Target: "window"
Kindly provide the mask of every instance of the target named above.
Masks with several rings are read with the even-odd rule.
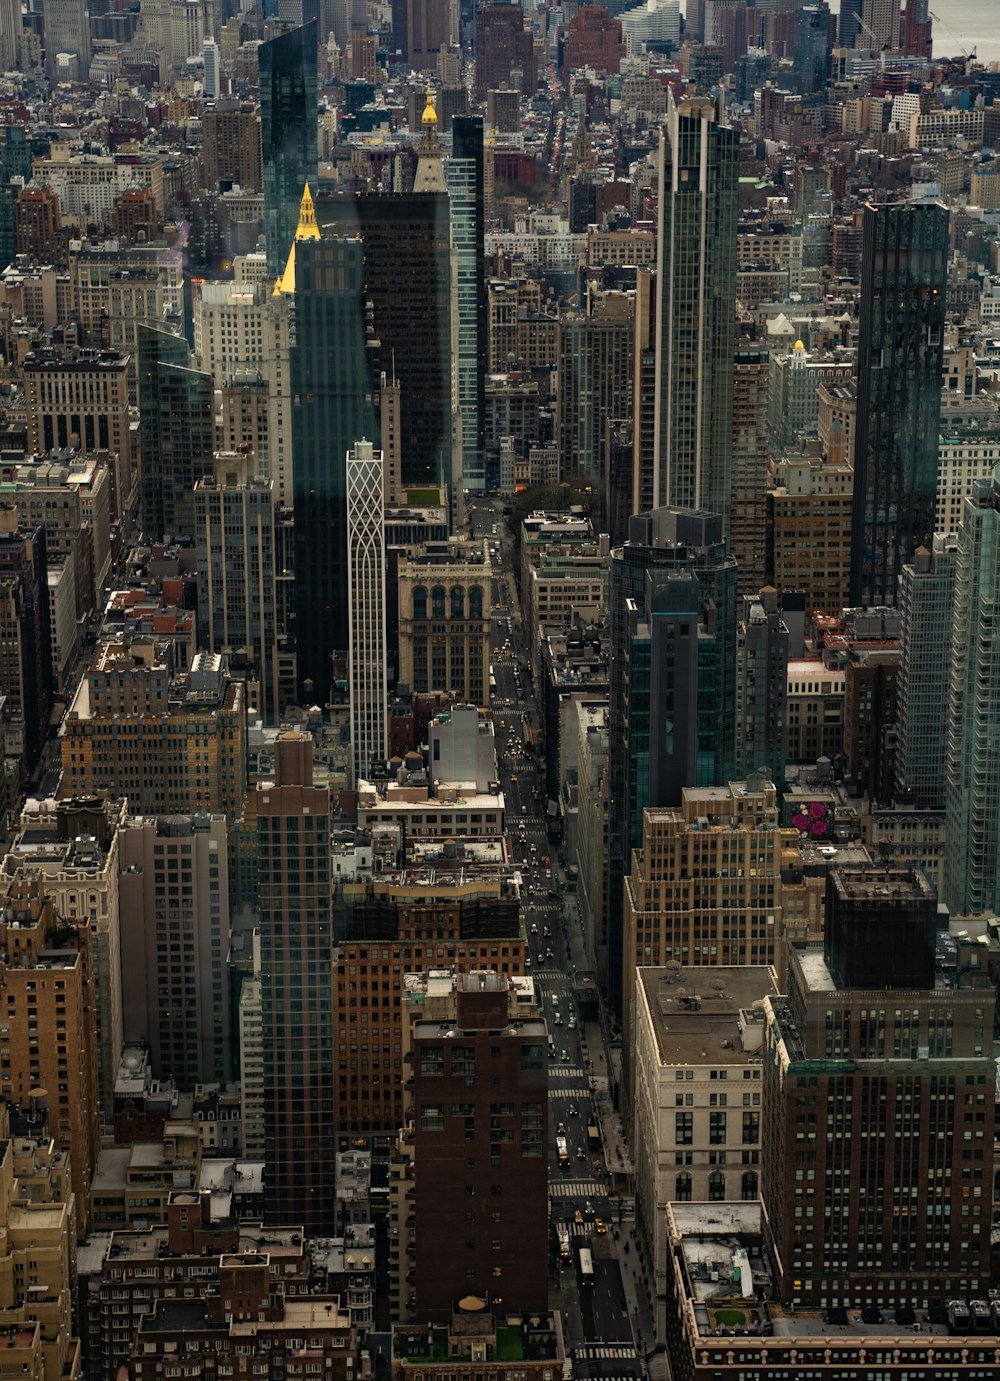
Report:
[[[681,1112],[675,1114],[675,1144],[680,1145],[691,1145],[693,1141],[693,1112]]]
[[[413,618],[416,620],[426,620],[427,616],[427,590],[423,587],[419,586],[414,588],[412,598],[412,606]]]
[[[709,1112],[709,1140],[711,1145],[721,1145],[726,1143],[726,1112]]]
[[[483,592],[480,586],[472,586],[469,590],[469,619],[481,619],[483,616]]]
[[[460,620],[464,618],[465,606],[465,598],[464,591],[460,586],[452,587],[450,595],[450,602],[451,618]]]
[[[692,1176],[686,1172],[682,1172],[677,1175],[675,1181],[675,1200],[679,1202],[690,1202],[692,1198]]]
[[[431,593],[431,615],[433,619],[443,619],[445,616],[445,609],[446,601],[445,592],[442,587],[435,587]]]
[[[757,1173],[753,1171],[747,1171],[742,1175],[741,1184],[741,1198],[745,1201],[752,1201],[758,1198],[758,1180]]]
[[[725,1176],[720,1170],[715,1170],[710,1174],[708,1182],[709,1190],[709,1201],[715,1201],[723,1200],[725,1197]]]
[[[756,1144],[759,1140],[759,1112],[744,1112],[742,1116],[742,1140],[744,1144]]]

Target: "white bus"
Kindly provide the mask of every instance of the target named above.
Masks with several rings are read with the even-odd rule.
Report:
[[[569,1229],[567,1223],[557,1223],[557,1236],[558,1242],[560,1263],[568,1265],[572,1260],[571,1255]]]
[[[568,1152],[567,1140],[565,1136],[557,1136],[556,1140],[557,1158],[560,1167],[564,1168],[568,1167],[570,1162]]]
[[[593,1287],[594,1283],[594,1270],[591,1250],[587,1247],[580,1247],[578,1251],[578,1263],[579,1283],[582,1288]]]

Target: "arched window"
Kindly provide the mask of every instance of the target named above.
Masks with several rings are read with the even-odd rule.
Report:
[[[445,592],[442,587],[435,587],[431,593],[431,616],[435,619],[443,619],[445,616],[445,605],[446,601]]]
[[[412,600],[412,608],[413,618],[419,620],[425,620],[427,617],[427,592],[425,587],[418,586],[413,589]]]
[[[689,1202],[692,1198],[692,1178],[690,1174],[686,1172],[681,1172],[676,1176],[675,1185],[675,1200],[679,1202]]]
[[[758,1177],[756,1172],[751,1170],[743,1173],[741,1185],[741,1196],[744,1201],[752,1201],[758,1199]]]
[[[725,1199],[725,1175],[720,1171],[716,1170],[711,1173],[708,1183],[709,1187],[709,1200],[719,1201]]]
[[[465,594],[462,587],[456,586],[451,589],[450,599],[451,619],[464,619],[465,613]]]
[[[469,588],[469,615],[470,619],[481,619],[483,615],[483,591],[477,584]]]

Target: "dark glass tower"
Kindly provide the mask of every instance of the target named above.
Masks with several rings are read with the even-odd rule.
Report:
[[[645,807],[679,805],[683,787],[725,785],[735,773],[737,565],[722,542],[722,522],[717,514],[662,508],[630,519],[629,540],[612,552],[610,575],[609,832],[607,863],[607,955],[602,957],[611,1008],[619,1012],[622,998],[622,884],[633,849],[642,845],[642,812]]]
[[[938,443],[949,242],[949,213],[941,203],[900,203],[865,207],[864,220],[851,566],[851,602],[856,606],[896,605],[898,576],[920,546],[931,546],[938,475]]]
[[[346,456],[357,440],[374,435],[364,324],[364,251],[361,241],[333,236],[295,240],[293,285],[286,270],[284,287],[293,289],[291,373],[295,554],[295,627],[299,688],[310,702],[325,704],[331,695],[332,653],[348,649]]]
[[[305,184],[317,185],[317,24],[314,20],[259,46],[259,68],[266,246],[269,273],[281,273],[296,230],[300,202]]]
[[[374,380],[383,373],[400,384],[401,479],[404,489],[451,481],[452,434],[451,379],[451,255],[448,193],[439,191],[317,199],[316,218],[324,234],[354,237],[360,233],[363,242],[365,299],[370,303],[373,334],[370,363]]]
[[[212,375],[190,368],[190,349],[185,339],[168,331],[140,324],[137,328],[137,378],[142,456],[140,496],[143,532],[147,540],[160,541],[167,534],[194,538],[195,532],[194,483],[213,474],[214,424],[214,387]]]
[[[458,329],[457,352],[458,397],[461,414],[462,470],[464,485],[473,492],[485,487],[485,382],[488,366],[488,309],[484,257],[484,140],[482,116],[455,115],[452,125],[452,155],[446,169],[451,211],[452,238],[456,272]]]
[[[658,267],[657,277],[659,337],[657,349],[654,502],[721,514],[724,534],[729,532],[732,480],[732,429],[735,329],[737,201],[739,137],[735,130],[717,123],[715,103],[702,97],[676,103],[668,92],[668,112],[660,152]]]

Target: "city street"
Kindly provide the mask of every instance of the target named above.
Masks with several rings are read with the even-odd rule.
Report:
[[[506,802],[506,824],[512,860],[521,870],[527,947],[526,968],[535,981],[541,1010],[549,1029],[549,1161],[553,1304],[564,1312],[568,1346],[596,1353],[611,1349],[624,1374],[634,1369],[638,1352],[643,1372],[661,1380],[667,1376],[665,1357],[644,1358],[653,1341],[652,1315],[633,1234],[631,1198],[611,1191],[614,1174],[622,1185],[630,1168],[620,1124],[607,1094],[607,1061],[599,1022],[582,1020],[575,992],[575,974],[587,967],[579,933],[575,899],[561,892],[555,847],[548,840],[545,819],[544,766],[531,738],[540,721],[527,661],[523,622],[512,572],[512,547],[499,499],[477,500],[468,512],[474,536],[489,538],[494,561],[492,651],[493,713],[500,778]],[[561,1263],[556,1245],[556,1224],[567,1225],[572,1260]],[[593,1263],[592,1284],[582,1284],[579,1249],[590,1250]]]

